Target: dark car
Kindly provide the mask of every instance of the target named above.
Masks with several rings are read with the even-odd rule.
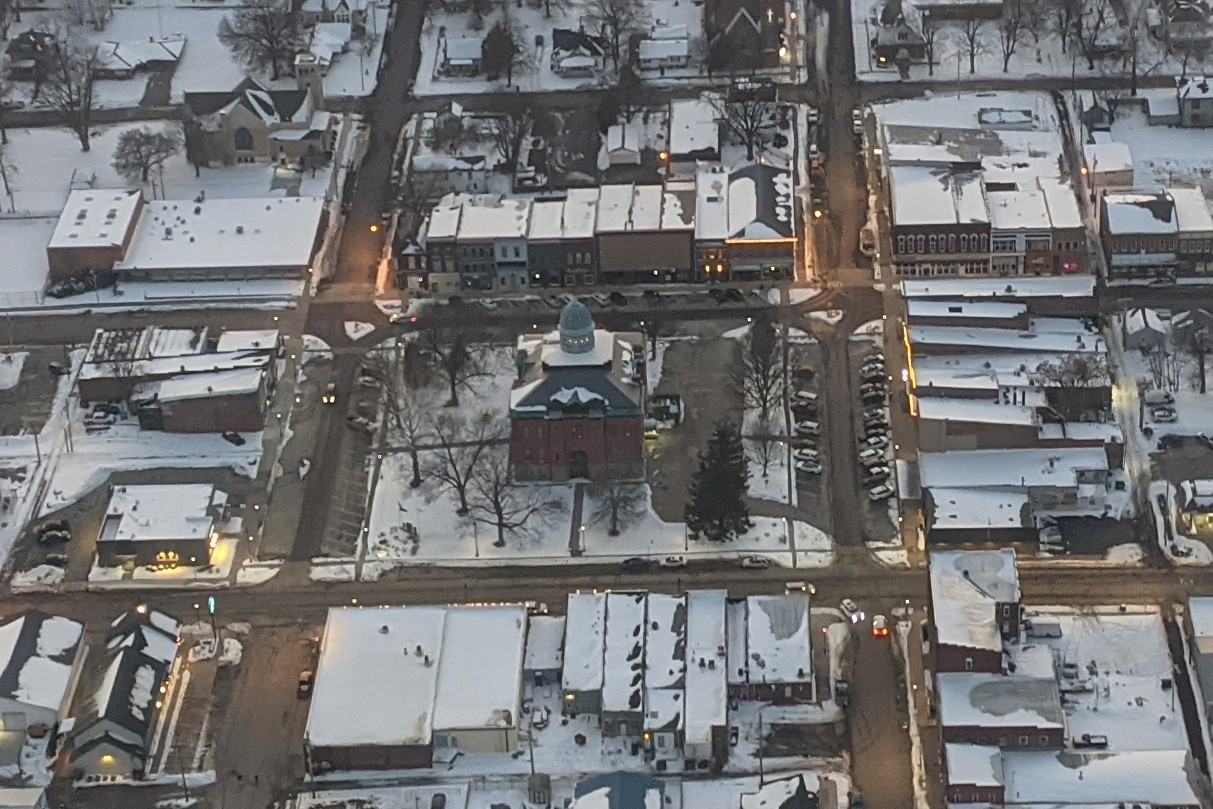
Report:
[[[223,439],[236,446],[241,446],[247,442],[242,436],[235,432],[225,432],[221,434]]]
[[[656,301],[660,299],[660,293],[654,290],[645,290],[642,294],[643,298],[648,301]]]
[[[882,392],[872,392],[870,393],[864,393],[861,397],[861,402],[866,406],[882,404],[886,401],[886,394]]]
[[[297,697],[300,699],[305,699],[311,696],[313,688],[314,673],[309,670],[301,673],[298,680],[297,691]]]
[[[731,288],[725,291],[724,300],[726,301],[738,303],[744,303],[744,297],[742,292],[733,288]]]
[[[626,573],[644,573],[649,571],[651,567],[651,563],[649,559],[640,557],[634,557],[623,560],[620,566],[621,572]]]
[[[66,555],[57,553],[50,553],[45,558],[45,563],[59,568],[66,568],[68,564],[68,558]]]
[[[610,303],[620,306],[626,306],[628,303],[628,299],[623,293],[616,291],[612,291],[609,296]]]

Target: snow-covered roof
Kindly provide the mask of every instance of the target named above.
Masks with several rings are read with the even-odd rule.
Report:
[[[211,535],[217,510],[225,504],[227,495],[209,484],[149,484],[115,486],[108,505],[98,541],[154,541],[205,538]]]
[[[1213,638],[1213,597],[1191,597],[1188,604],[1190,617],[1193,627],[1193,635],[1197,638]]]
[[[1094,276],[1087,275],[999,278],[972,278],[939,280],[929,279],[906,279],[901,281],[902,294],[907,298],[995,298],[1004,297],[1025,298],[1048,297],[1092,297],[1094,290]]]
[[[273,361],[273,354],[258,350],[221,353],[202,353],[177,356],[166,356],[135,362],[103,362],[81,366],[78,379],[85,380],[97,378],[151,376],[155,377],[232,370],[240,368],[265,368]],[[151,389],[146,391],[148,398],[158,390],[158,383],[151,383]]]
[[[812,660],[810,651],[809,608],[808,594],[752,595],[746,599],[746,672],[743,681],[754,683],[787,683],[812,681]]]
[[[439,731],[518,726],[522,684],[522,672],[527,617],[525,606],[520,605],[451,607],[447,609],[438,670],[438,677],[433,714],[433,727]]]
[[[944,530],[1022,528],[1030,524],[1029,497],[1025,492],[1009,492],[978,489],[946,488],[931,488],[929,492],[933,505],[931,530]]]
[[[238,268],[305,267],[310,263],[324,205],[323,197],[287,197],[281,198],[210,199],[198,203],[186,200],[149,201],[125,257],[115,264],[115,271]]]
[[[529,225],[528,236],[529,241],[558,240],[563,238],[563,213],[565,205],[564,201],[558,200],[537,200],[532,203]]]
[[[670,128],[669,151],[672,160],[688,156],[697,156],[701,153],[718,153],[720,148],[719,117],[712,94],[706,93],[695,99],[680,99],[671,101],[669,122]]]
[[[689,54],[689,41],[685,38],[672,38],[668,39],[642,39],[639,46],[639,58],[642,62],[655,59],[686,58]]]
[[[568,367],[587,366],[600,367],[612,362],[616,338],[614,333],[601,329],[595,329],[593,347],[590,351],[579,354],[566,351],[559,340],[559,332],[554,331],[546,335],[541,351],[541,362],[548,367]]]
[[[1031,407],[951,397],[923,397],[918,399],[919,418],[922,420],[1029,426],[1036,424],[1037,418],[1035,409]]]
[[[603,687],[604,643],[607,598],[605,593],[571,593],[567,599],[563,679],[563,690],[568,691],[597,691]]]
[[[980,172],[960,172],[947,168],[936,168],[913,165],[897,165],[890,169],[890,180],[893,202],[894,223],[898,225],[987,224],[990,219]]]
[[[792,182],[790,172],[768,165],[752,165],[730,173],[727,203],[728,211],[728,234],[730,239],[754,240],[761,239],[787,239],[794,235],[792,220]]]
[[[708,744],[712,740],[712,727],[722,727],[726,724],[727,702],[726,660],[724,655],[725,639],[725,614],[726,590],[692,590],[687,595],[686,672],[686,703],[685,740],[687,744]]]
[[[466,240],[521,239],[526,237],[531,205],[531,199],[484,195],[464,202],[458,228],[458,239]]]
[[[1175,205],[1178,229],[1180,234],[1191,233],[1210,234],[1213,230],[1213,217],[1210,213],[1208,202],[1199,188],[1172,188],[1169,193]]]
[[[523,667],[526,671],[558,671],[562,668],[565,630],[565,616],[537,615],[529,619],[524,662]]]
[[[466,63],[477,62],[482,58],[483,40],[479,37],[465,37],[455,38],[449,37],[444,40],[445,58],[450,63]]]
[[[598,201],[598,190],[595,188],[569,189],[565,200],[562,219],[563,227],[562,237],[566,239],[593,239]]]
[[[155,397],[162,403],[227,396],[247,395],[259,391],[266,371],[259,367],[180,375],[153,383],[155,390]]]
[[[25,611],[9,618],[0,628],[0,696],[28,705],[58,711],[67,697],[77,651],[82,637],[83,625],[69,619],[36,611]]]
[[[1200,806],[1201,802],[1189,782],[1190,765],[1187,750],[1154,750],[1125,752],[1096,751],[1087,754],[1072,751],[1006,752],[1003,757],[1006,803],[1034,803],[1086,805],[1096,803],[1139,803],[1151,806]]]
[[[633,186],[629,184],[609,184],[600,186],[597,204],[597,222],[596,231],[601,232],[620,232],[630,229],[631,213],[633,198]]]
[[[910,320],[941,318],[990,319],[1013,319],[1027,314],[1027,305],[1020,303],[985,301],[976,302],[968,301],[944,301],[921,299],[911,299],[906,302],[907,313]]]
[[[947,775],[949,785],[1002,786],[1001,750],[996,746],[969,744],[947,743],[945,747],[946,751]]]
[[[664,185],[660,226],[662,230],[684,230],[694,228],[695,224],[695,210],[696,196],[695,185],[693,181],[685,181],[667,180]]]
[[[1176,77],[1177,98],[1184,100],[1203,99],[1213,99],[1213,79],[1200,75]]]
[[[998,651],[1002,650],[1002,642],[996,621],[995,603],[1017,603],[1020,594],[1013,548],[994,551],[935,551],[930,553],[929,568],[931,587],[932,613],[939,643],[952,646]]]
[[[730,236],[728,199],[729,185],[728,170],[722,167],[709,164],[699,166],[696,176],[696,231],[695,236],[696,240],[722,241]]]
[[[633,189],[633,195],[629,218],[624,230],[654,231],[662,229],[664,208],[664,188],[660,185],[635,185]]]
[[[1065,720],[1056,679],[1008,675],[986,672],[940,672],[936,677],[939,698],[940,720],[943,727],[1027,727],[1044,729],[1065,727]]]
[[[1075,230],[1083,228],[1083,219],[1074,190],[1070,185],[1053,178],[1037,177],[1036,182],[1044,195],[1052,227],[1056,230]]]
[[[1131,150],[1128,144],[1117,141],[1083,144],[1084,161],[1093,173],[1132,171],[1134,166]]]
[[[1107,227],[1112,234],[1163,234],[1176,232],[1177,228],[1174,201],[1164,192],[1130,191],[1132,192],[1108,193],[1102,197],[1105,206]]]
[[[1047,447],[1036,448],[997,449],[920,453],[919,461],[922,484],[925,488],[945,487],[968,488],[980,487],[1018,489],[1035,486],[1074,487],[1078,472],[1086,470],[1108,470],[1107,455],[1102,447]]]
[[[1004,191],[988,191],[988,197],[990,222],[993,229],[1005,231],[1026,230],[1048,231],[1052,225],[1043,191],[1035,188]]]
[[[643,704],[642,688],[645,659],[645,595],[641,593],[612,592],[607,594],[605,643],[603,669],[602,710],[613,712],[640,712]]]
[[[280,331],[272,329],[263,330],[237,330],[225,331],[220,334],[215,348],[218,353],[245,351],[274,351],[278,347]]]
[[[1136,334],[1143,331],[1153,331],[1164,335],[1167,329],[1162,319],[1156,311],[1147,307],[1136,307],[1126,312],[1123,319],[1123,328],[1126,334]]]
[[[375,744],[392,745],[427,745],[431,742],[435,699],[446,611],[441,607],[416,606],[377,608],[334,608],[329,610],[310,705],[305,737],[312,746],[329,747]]]
[[[1032,329],[1026,330],[961,326],[940,326],[920,325],[909,327],[910,341],[918,348],[932,345],[978,347],[995,350],[1034,352],[1083,353],[1103,353],[1105,349],[1103,340],[1097,332],[1086,333],[1068,332],[1044,332]]]
[[[608,129],[605,138],[605,144],[608,152],[624,151],[631,153],[639,153],[642,146],[642,130],[630,122],[612,124]]]
[[[647,598],[647,619],[645,623],[645,686],[650,689],[668,688],[682,685],[686,669],[687,609],[685,597],[651,592]]]
[[[107,247],[121,245],[132,223],[138,216],[144,198],[140,190],[110,189],[85,189],[70,191],[48,245],[49,248],[74,248]]]
[[[179,329],[151,326],[146,328],[120,329],[97,329],[82,362],[81,377],[85,378],[102,370],[90,366],[106,365],[116,362],[127,363],[166,358],[172,359],[197,355],[205,348],[207,332],[205,328],[189,328]],[[106,371],[99,374],[105,376],[112,375],[112,371]]]
[[[668,731],[683,730],[685,723],[685,694],[681,688],[652,688],[646,686],[644,690],[644,713],[643,726],[646,731]]]
[[[133,70],[145,67],[150,63],[176,62],[180,59],[186,43],[186,37],[180,33],[157,38],[150,37],[145,40],[134,40],[119,42],[104,42],[98,45],[96,53],[100,69],[104,71],[114,71]]]

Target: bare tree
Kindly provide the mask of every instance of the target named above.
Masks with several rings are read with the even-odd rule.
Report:
[[[86,26],[91,28],[95,31],[102,31],[112,17],[113,13],[112,3],[108,0],[67,0],[62,8],[62,12],[69,23],[76,26]]]
[[[218,30],[218,38],[232,53],[235,58],[251,70],[262,71],[268,70],[273,81],[290,71],[294,56],[307,45],[297,17],[288,0],[244,0],[231,16],[221,19]]]
[[[1205,326],[1192,331],[1180,347],[1194,358],[1197,364],[1196,382],[1199,392],[1203,394],[1207,392],[1208,384],[1207,357],[1213,350],[1213,337]]]
[[[738,347],[739,357],[734,366],[734,383],[742,394],[744,405],[757,411],[760,420],[766,418],[781,404],[783,393],[783,368],[782,347],[770,316],[762,312],[755,318],[747,337]]]
[[[433,440],[425,401],[419,394],[419,389],[426,380],[426,368],[415,343],[398,338],[390,352],[381,352],[384,400],[388,443],[398,445],[409,454],[412,470],[409,486],[415,489],[421,485],[420,450],[425,443]]]
[[[9,31],[13,22],[20,22],[20,5],[19,0],[0,0],[0,39],[7,39]]]
[[[528,102],[517,96],[508,96],[507,109],[501,114],[493,118],[488,134],[503,162],[511,172],[516,170],[523,143],[535,121]]]
[[[933,76],[940,33],[940,27],[928,11],[924,10],[921,14],[921,30],[924,46],[924,55],[927,61],[929,76]]]
[[[645,500],[645,491],[639,484],[617,481],[595,486],[590,493],[598,501],[590,520],[597,524],[607,523],[609,536],[617,536],[644,512]]]
[[[46,63],[46,84],[39,103],[55,112],[62,122],[76,133],[83,152],[90,151],[90,133],[98,59],[96,49],[79,31],[69,29],[57,37],[58,48],[49,51]]]
[[[959,44],[967,58],[969,75],[975,74],[975,64],[977,56],[986,52],[989,46],[985,20],[971,18],[961,21],[956,29]]]
[[[469,14],[469,26],[472,30],[476,31],[483,30],[485,19],[492,9],[493,5],[492,0],[468,0],[467,5],[467,10]]]
[[[613,63],[617,69],[620,67],[622,46],[629,33],[641,26],[648,19],[643,0],[583,0],[583,10],[585,19],[608,42]]]
[[[1181,377],[1181,368],[1175,355],[1167,351],[1158,351],[1147,355],[1147,362],[1151,373],[1155,388],[1166,391],[1173,391],[1178,390]]]
[[[1088,70],[1095,70],[1095,60],[1102,50],[1103,36],[1109,27],[1116,24],[1116,18],[1109,0],[1083,0],[1080,12],[1074,24],[1077,43],[1088,64]]]
[[[484,38],[482,50],[483,55],[482,68],[490,77],[494,78],[504,73],[507,79],[507,87],[511,85],[515,69],[522,70],[531,65],[530,54],[517,30],[506,21],[498,21]]]
[[[1054,0],[1050,5],[1052,12],[1051,18],[1056,32],[1060,40],[1062,53],[1065,54],[1070,41],[1075,38],[1075,23],[1081,13],[1083,0]]]
[[[1126,22],[1123,44],[1125,49],[1125,61],[1130,80],[1130,95],[1137,96],[1140,78],[1151,73],[1165,64],[1171,54],[1164,50],[1155,52],[1149,35],[1146,14],[1150,7],[1147,3],[1140,3]],[[1154,59],[1148,58],[1152,52]],[[1180,75],[1186,74],[1182,70]]]
[[[446,488],[455,494],[459,501],[458,515],[467,515],[470,510],[468,494],[473,477],[486,451],[501,439],[503,431],[498,417],[493,413],[486,411],[475,417],[465,419],[453,413],[442,413],[433,419],[431,426],[437,448],[426,461],[424,472],[434,477]]]
[[[1057,360],[1042,362],[1035,369],[1037,375],[1048,384],[1063,388],[1077,388],[1111,384],[1106,355],[1076,352],[1061,356]]]
[[[774,128],[776,121],[775,105],[769,101],[753,97],[737,100],[726,100],[723,96],[714,95],[711,100],[712,105],[723,124],[746,148],[747,160],[753,160],[757,150],[763,148]]]
[[[125,129],[120,135],[113,154],[111,165],[120,176],[132,183],[147,184],[153,170],[162,170],[164,163],[181,149],[182,139],[178,132],[172,129],[153,129],[147,126]],[[161,191],[162,197],[164,190],[162,186]]]
[[[426,137],[426,142],[432,150],[454,155],[459,152],[468,142],[471,134],[464,122],[464,118],[449,111],[439,114],[436,118]]]
[[[475,342],[471,333],[467,328],[455,327],[436,327],[423,331],[420,338],[424,347],[432,354],[433,361],[446,378],[449,390],[449,398],[445,406],[454,407],[459,405],[458,393],[471,379],[488,375],[479,358],[472,348]]]
[[[1027,0],[1007,0],[1003,9],[1003,15],[998,24],[999,48],[1002,59],[1004,73],[1009,72],[1009,63],[1018,48],[1024,41],[1029,34],[1030,20],[1034,18],[1035,10],[1029,7]]]
[[[472,474],[470,485],[472,496],[469,506],[469,516],[477,522],[493,526],[498,534],[494,546],[506,547],[506,531],[515,531],[524,527],[536,515],[554,512],[559,509],[559,501],[544,500],[541,488],[520,486],[514,478],[507,451],[504,447],[494,447],[484,452]]]
[[[757,426],[757,435],[748,439],[750,457],[760,465],[761,474],[764,478],[768,476],[770,468],[778,453],[783,451],[783,444],[775,439],[770,416],[760,418]]]

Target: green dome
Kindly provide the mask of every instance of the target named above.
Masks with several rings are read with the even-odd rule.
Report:
[[[573,298],[562,310],[558,325],[561,347],[565,352],[575,354],[587,353],[593,350],[595,325],[589,309],[577,299]]]

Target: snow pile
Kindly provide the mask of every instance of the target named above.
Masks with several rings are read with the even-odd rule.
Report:
[[[216,644],[213,637],[207,637],[190,647],[188,654],[188,659],[191,663],[214,659],[216,651]]]
[[[356,341],[374,332],[375,326],[371,323],[360,321],[345,321],[344,326],[345,333],[351,341]]]
[[[823,322],[829,325],[834,325],[841,321],[845,314],[842,310],[834,309],[820,311],[811,311],[806,314],[809,318]]]
[[[64,578],[65,570],[59,567],[43,564],[26,571],[18,572],[13,575],[10,585],[14,593],[27,592],[54,591]]]
[[[232,638],[226,638],[223,642],[223,650],[219,657],[219,665],[227,665],[234,666],[239,664],[242,658],[243,646],[239,640]]]
[[[29,352],[19,352],[7,353],[0,355],[0,390],[10,390],[18,384],[24,364],[29,355]]]
[[[355,560],[339,560],[323,558],[313,560],[309,570],[309,579],[314,582],[349,582],[355,580],[356,564]]]

